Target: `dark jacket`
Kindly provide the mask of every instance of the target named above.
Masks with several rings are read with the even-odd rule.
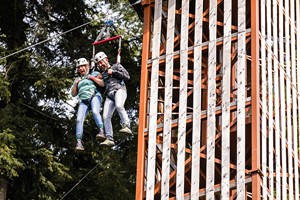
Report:
[[[112,64],[111,68],[113,71],[112,75],[110,77],[107,73],[107,71],[104,71],[102,74],[105,86],[105,94],[110,97],[110,96],[114,96],[115,92],[120,89],[124,89],[126,92],[126,86],[124,82],[125,81],[130,79],[130,76],[128,72],[121,64],[117,63],[113,65]]]

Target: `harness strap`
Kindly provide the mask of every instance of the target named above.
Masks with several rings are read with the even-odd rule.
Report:
[[[90,105],[92,100],[96,95],[95,91],[94,94],[88,99],[82,100],[83,103],[88,106],[89,110],[91,108]]]

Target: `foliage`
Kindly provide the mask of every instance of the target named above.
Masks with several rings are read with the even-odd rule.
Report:
[[[133,130],[136,132],[137,128],[135,123],[138,106],[139,68],[140,57],[141,25],[133,10],[129,9],[127,1],[115,1],[111,2],[74,0],[70,1],[63,0],[17,1],[2,0],[0,10],[0,56],[5,56],[34,44],[40,44],[5,59],[0,59],[0,156],[0,173],[9,180],[7,195],[7,199],[59,199],[98,163],[100,164],[96,169],[64,199],[130,199],[134,199],[135,181],[136,149],[137,136],[125,141],[122,136],[115,134],[115,138],[117,143],[122,142],[121,149],[115,152],[99,148],[94,136],[98,132],[91,114],[88,114],[84,127],[84,144],[86,151],[82,154],[74,153],[75,133],[75,122],[77,106],[69,94],[70,87],[75,77],[74,59],[81,57],[92,58],[92,43],[98,34],[105,20],[109,20],[108,11],[114,19],[116,29],[112,31],[112,35],[122,34],[122,65],[127,68],[131,76],[131,80],[126,82],[128,91],[127,110],[131,112]],[[97,47],[96,51],[105,51],[109,57],[111,62],[116,58],[118,45],[116,41]],[[119,117],[115,112],[113,122],[115,133],[120,128]],[[79,25],[89,22],[94,19],[98,19],[88,25],[60,35]]]
[[[16,153],[16,147],[14,142],[15,138],[15,137],[10,129],[7,129],[0,133],[0,175],[1,177],[10,178],[17,177],[18,175],[18,170],[21,170],[24,166],[22,162],[21,162],[16,158],[14,157]]]
[[[0,108],[3,107],[9,102],[11,94],[9,90],[9,82],[2,76],[4,75],[0,75]]]

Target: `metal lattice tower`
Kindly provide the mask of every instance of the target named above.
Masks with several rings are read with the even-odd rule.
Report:
[[[300,83],[300,52],[300,13],[299,0],[180,0],[142,0],[144,23],[140,100],[139,137],[137,172],[136,199],[256,199],[299,199],[299,165]]]

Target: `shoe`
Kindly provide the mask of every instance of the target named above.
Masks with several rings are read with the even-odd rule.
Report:
[[[105,146],[110,147],[115,146],[115,144],[113,140],[106,139],[104,142],[100,143],[101,146]]]
[[[96,136],[96,140],[100,142],[102,142],[106,140],[106,136],[105,136],[103,128],[101,128],[100,127],[99,132]]]
[[[124,127],[123,125],[123,128],[119,130],[120,133],[124,133],[129,135],[133,135],[133,134],[129,127],[125,125]]]
[[[81,139],[77,140],[76,147],[75,146],[75,151],[80,152],[80,151],[84,151],[84,148],[81,140],[79,140]]]

